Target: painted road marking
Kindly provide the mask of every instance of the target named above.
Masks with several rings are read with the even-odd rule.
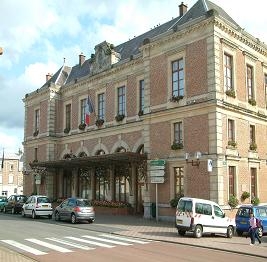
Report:
[[[92,250],[96,248],[91,248],[87,246],[82,245],[67,241],[68,240],[64,240],[55,238],[46,238],[46,239],[59,243],[74,247],[79,249],[86,250]]]
[[[107,234],[102,234],[100,235],[108,238],[111,238],[121,240],[135,243],[144,244],[145,244],[152,242],[148,240],[146,241],[139,240],[135,239],[131,239],[123,237],[116,236]]]
[[[88,236],[89,235],[85,235],[81,237],[92,239],[97,240],[104,242],[112,243],[115,244],[128,246],[133,244],[131,244],[127,243],[114,240],[106,239],[98,237]]]
[[[104,247],[108,248],[112,248],[116,246],[114,246],[105,244],[93,241],[83,239],[75,237],[64,237],[66,238],[77,241],[90,244],[93,245]]]

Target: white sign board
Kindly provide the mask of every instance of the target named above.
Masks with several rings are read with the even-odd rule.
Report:
[[[164,177],[158,176],[160,177],[156,176],[155,177],[151,177],[151,183],[164,183]]]
[[[207,162],[207,170],[208,172],[212,172],[213,164],[211,159],[208,159]]]
[[[165,171],[163,170],[150,170],[150,176],[153,177],[161,176],[164,177]]]

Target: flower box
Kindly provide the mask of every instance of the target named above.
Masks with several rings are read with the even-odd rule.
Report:
[[[170,99],[171,102],[178,102],[183,99],[184,96],[180,95],[179,96],[175,96],[173,95]]]
[[[34,131],[33,136],[35,137],[39,134],[39,130],[38,129]]]
[[[64,131],[65,134],[68,134],[70,132],[70,128],[65,128]]]
[[[86,124],[85,123],[81,123],[78,128],[81,130],[84,130],[86,126]]]
[[[94,206],[95,211],[96,215],[98,214],[115,215],[129,215],[133,214],[133,208],[131,207],[108,207],[98,206]]]
[[[118,114],[118,116],[117,114],[115,118],[117,122],[122,121],[124,119],[125,115],[123,114]]]
[[[171,149],[174,150],[183,149],[183,143],[175,142],[171,145]]]
[[[97,127],[101,127],[104,123],[104,120],[102,119],[97,119],[95,123]]]
[[[248,101],[248,103],[252,105],[252,106],[256,106],[256,100],[252,98],[251,97]]]
[[[230,89],[225,92],[227,96],[229,96],[235,98],[236,96],[235,91],[236,90]]]

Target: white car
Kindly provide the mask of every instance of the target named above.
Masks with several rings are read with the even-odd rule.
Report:
[[[22,213],[21,211],[22,216],[30,216],[34,219],[40,216],[48,216],[48,218],[52,218],[53,210],[52,205],[50,200],[47,196],[41,195],[33,195],[29,197],[25,203],[22,208]]]

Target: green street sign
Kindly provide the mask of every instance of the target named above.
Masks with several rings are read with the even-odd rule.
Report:
[[[158,160],[150,160],[150,166],[165,166],[166,161],[164,160],[160,160],[162,159]]]

